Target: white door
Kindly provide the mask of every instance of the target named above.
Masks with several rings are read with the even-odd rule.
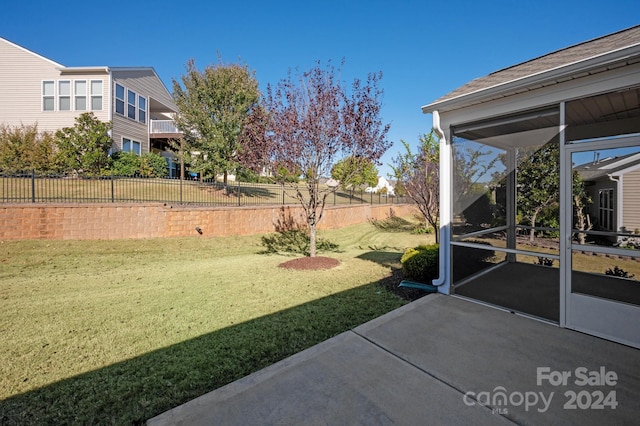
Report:
[[[563,209],[563,237],[565,241],[565,255],[561,267],[564,308],[563,321],[566,327],[635,347],[640,347],[640,134],[631,136],[593,140],[565,146],[563,169],[563,193],[562,202],[571,207]],[[581,177],[582,185],[574,178],[576,174]]]

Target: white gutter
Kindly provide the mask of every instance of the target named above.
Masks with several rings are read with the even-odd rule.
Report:
[[[73,73],[98,73],[109,74],[110,70],[108,66],[96,66],[94,67],[65,67],[57,68],[62,74]]]
[[[432,280],[432,284],[439,287],[438,292],[449,294],[450,281],[448,276],[449,254],[449,247],[451,199],[451,184],[450,180],[451,172],[451,146],[446,139],[446,135],[441,127],[439,112],[436,110],[432,112],[432,118],[433,128],[439,138],[440,150],[440,189],[440,229],[437,231],[440,232],[439,265],[439,278]]]

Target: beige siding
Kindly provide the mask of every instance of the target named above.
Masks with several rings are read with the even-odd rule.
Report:
[[[623,220],[621,226],[625,226],[628,231],[633,231],[640,228],[640,169],[638,169],[624,174],[622,178],[623,182]]]
[[[141,143],[141,153],[145,153],[149,151],[149,141],[147,124],[142,124],[121,115],[114,113],[113,116],[113,130],[112,135],[115,146],[118,150],[122,150],[122,137],[137,141]]]
[[[60,65],[3,39],[0,38],[0,123],[15,126],[22,124],[37,124],[40,131],[54,131],[60,128],[73,125],[75,117],[81,113],[76,111],[42,111],[42,81],[47,80],[53,80],[57,82],[61,80],[71,80],[73,86],[73,80],[84,79],[88,82],[92,79],[98,79],[103,81],[103,109],[94,113],[103,121],[108,120],[108,101],[109,77],[106,73],[98,74],[84,74],[66,73],[62,75]]]
[[[168,109],[172,111],[176,111],[175,105],[167,89],[152,68],[120,69],[115,68],[112,70],[113,78],[125,86],[163,105]]]
[[[150,146],[148,129],[150,120],[155,112],[175,111],[175,106],[167,90],[152,68],[120,69],[112,69],[113,80],[111,108],[113,112],[113,139],[118,149],[122,149],[122,137],[127,138],[141,142],[141,153],[149,152]],[[115,87],[117,83],[147,99],[147,118],[144,124],[115,112]]]

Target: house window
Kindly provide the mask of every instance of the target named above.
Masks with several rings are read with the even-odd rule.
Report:
[[[71,111],[71,82],[67,80],[62,80],[58,82],[58,111]]]
[[[599,217],[600,227],[606,230],[613,231],[614,229],[614,193],[613,189],[600,189],[599,192]]]
[[[119,84],[116,84],[115,95],[116,100],[115,101],[115,112],[119,114],[124,115],[125,113],[125,87]]]
[[[87,85],[86,80],[76,80],[74,83],[75,108],[75,110],[80,111],[85,111],[87,108]]]
[[[141,153],[141,146],[140,142],[132,140],[127,138],[123,138],[123,146],[122,150],[125,152],[132,152],[136,154],[136,155],[140,155]]]
[[[139,96],[138,99],[138,119],[140,123],[146,123],[146,104],[147,102],[145,97]]]
[[[130,90],[127,90],[127,117],[135,120],[136,116],[136,93]]]
[[[43,81],[42,89],[43,103],[42,105],[43,111],[55,111],[55,81]]]
[[[102,87],[103,83],[101,80],[91,80],[91,110],[98,111],[102,110],[102,95],[103,91]]]
[[[142,96],[120,84],[116,83],[115,86],[115,112],[126,117],[139,122],[145,124],[147,120],[148,104],[148,99]]]

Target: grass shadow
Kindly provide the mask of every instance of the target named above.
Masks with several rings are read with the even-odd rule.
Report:
[[[371,200],[367,200],[365,196],[361,194],[357,194],[355,193],[353,194],[341,192],[336,192],[335,194],[336,198],[338,198],[344,200],[351,200],[352,203],[358,204],[369,203],[370,201]]]
[[[199,184],[198,188],[203,191],[216,192],[224,193],[228,197],[238,197],[239,193],[241,197],[275,199],[278,195],[278,194],[266,187],[235,185],[229,184],[225,187],[224,183],[217,182],[213,183],[209,182]]]
[[[402,253],[399,248],[398,251],[375,250],[361,254],[357,258],[373,262],[391,269],[391,275],[379,282],[386,290],[395,294],[403,299],[411,301],[416,300],[429,294],[423,290],[403,287],[399,287],[400,282],[405,278],[401,267],[400,260]]]
[[[82,374],[0,401],[0,425],[57,424],[143,424],[147,419],[238,379],[401,306],[405,302],[383,290],[392,287],[393,275],[387,279],[362,286],[204,335],[93,371]]]
[[[356,257],[357,258],[373,262],[381,265],[387,267],[398,268],[400,264],[400,260],[402,256],[402,251],[387,251],[385,250],[387,247],[381,250],[374,247],[370,247],[373,251],[366,252]]]
[[[408,220],[394,215],[390,215],[389,217],[380,220],[372,219],[369,222],[376,227],[376,229],[388,232],[406,232],[410,233],[416,230],[417,224]]]

